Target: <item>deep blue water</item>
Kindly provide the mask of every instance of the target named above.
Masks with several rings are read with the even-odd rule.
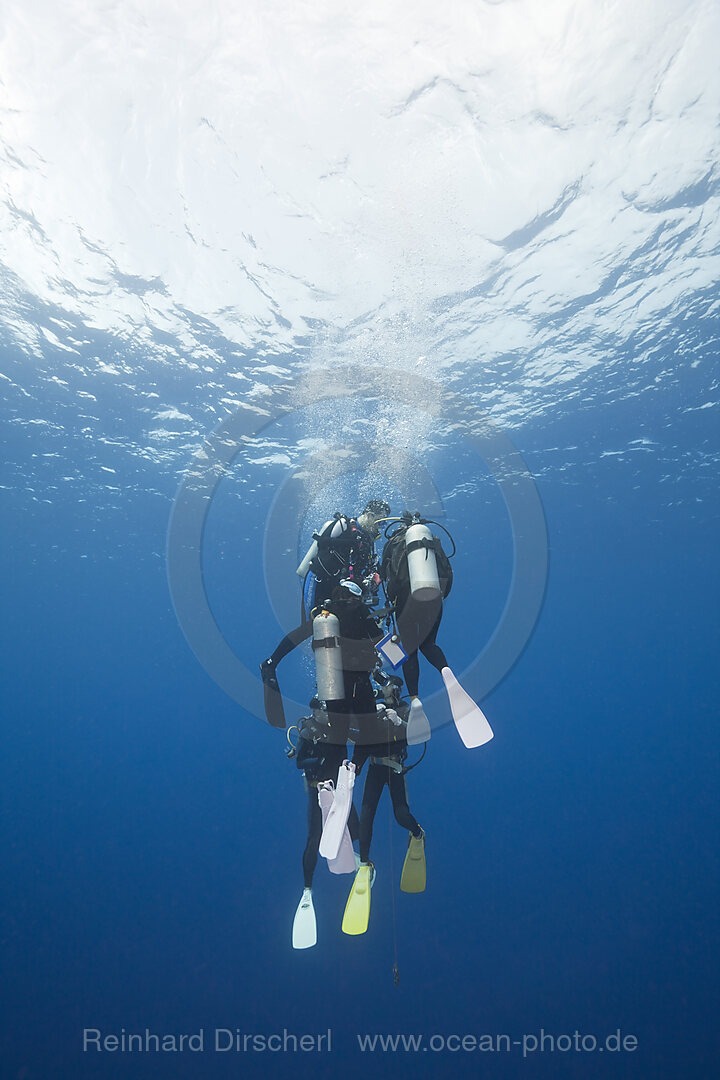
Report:
[[[428,835],[429,887],[422,897],[397,895],[400,986],[393,986],[387,807],[380,805],[374,851],[379,870],[368,934],[351,940],[338,931],[347,884],[318,867],[315,893],[321,940],[305,954],[289,948],[289,927],[300,890],[305,800],[297,770],[283,756],[283,738],[231,703],[193,661],[172,614],[162,561],[148,554],[162,545],[168,515],[156,500],[128,499],[126,546],[90,549],[70,502],[10,516],[4,536],[6,725],[4,767],[6,846],[8,1077],[311,1075],[318,1056],[238,1054],[83,1057],[78,1048],[82,1028],[175,1031],[237,1027],[250,1033],[333,1031],[333,1066],[353,1075],[410,1068],[425,1076],[453,1067],[462,1075],[711,1077],[716,1049],[717,738],[717,520],[699,523],[694,506],[659,507],[654,486],[632,483],[606,465],[576,478],[575,486],[540,482],[550,541],[551,565],[545,605],[535,633],[517,667],[484,704],[497,736],[486,748],[465,752],[451,727],[435,732],[423,765],[411,774],[411,802]],[[470,1054],[378,1055],[368,1064],[355,1045],[356,1032],[509,1033],[515,1038],[543,1029],[548,1033],[635,1034],[639,1049],[617,1054],[610,1065],[591,1053],[483,1054],[481,1066]],[[249,657],[259,660],[276,632],[256,600],[242,611]],[[451,657],[473,628],[457,619],[452,595],[443,625],[443,643]],[[404,834],[392,826],[396,876]],[[477,553],[474,581],[482,588],[482,552]]]

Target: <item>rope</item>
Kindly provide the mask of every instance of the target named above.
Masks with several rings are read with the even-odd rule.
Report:
[[[389,784],[388,787],[388,814],[389,826],[390,878],[392,909],[393,949],[393,976],[395,985],[399,985],[398,947],[395,887],[394,857],[393,844],[393,819],[392,800],[390,794]]]

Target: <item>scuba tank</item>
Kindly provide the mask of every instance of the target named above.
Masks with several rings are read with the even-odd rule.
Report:
[[[313,637],[312,646],[315,658],[318,697],[325,702],[343,699],[345,695],[340,638],[340,625],[337,616],[327,611],[323,611],[313,619]]]
[[[411,593],[414,599],[421,601],[430,601],[441,597],[442,593],[439,580],[436,556],[433,545],[433,536],[431,531],[425,524],[414,524],[407,528],[405,535],[405,549]]]
[[[359,526],[356,520],[338,513],[313,535],[313,542],[297,570],[298,576],[315,579],[315,603],[322,603],[331,597],[334,589],[342,579],[361,581],[371,576],[376,565],[371,534]]]
[[[304,578],[308,571],[311,563],[318,553],[318,547],[317,540],[314,539],[303,559],[296,570],[297,575]],[[332,524],[333,519],[329,519],[322,527],[319,531],[319,534],[323,534],[326,529]]]

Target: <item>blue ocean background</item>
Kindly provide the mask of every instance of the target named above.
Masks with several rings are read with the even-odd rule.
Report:
[[[710,0],[641,0],[630,9],[596,0],[432,5],[260,4],[47,4],[10,2],[1,19],[0,385],[3,391],[3,906],[3,1077],[13,1080],[317,1075],[563,1077],[711,1080],[718,1072],[718,412],[720,15]],[[301,556],[317,524],[376,495],[404,510],[400,456],[432,479],[440,521],[456,536],[455,583],[438,637],[461,681],[498,626],[513,578],[514,533],[496,477],[458,428],[429,416],[416,395],[421,379],[456,397],[511,438],[534,480],[546,520],[549,566],[542,610],[521,656],[482,703],[496,737],[470,752],[446,720],[440,676],[421,661],[421,691],[437,724],[423,763],[408,776],[411,807],[427,832],[428,891],[416,897],[397,892],[406,838],[380,803],[372,850],[378,870],[368,934],[352,939],[339,931],[350,880],[316,870],[317,947],[293,952],[289,932],[301,890],[306,798],[283,736],[223,692],[194,655],[177,620],[167,579],[166,546],[174,499],[205,439],[238,409],[268,421],[229,467],[208,514],[203,557],[206,591],[223,635],[252,672],[284,633],[271,604],[265,530],[278,490],[309,461],[306,511],[286,550]],[[619,1030],[638,1046],[624,1052],[435,1050],[432,1035],[612,1035]],[[204,1053],[82,1052],[83,1030],[206,1034]],[[215,1027],[255,1034],[332,1032],[332,1053],[212,1052]],[[340,364],[386,374],[386,395],[325,399],[325,375]],[[290,701],[313,694],[310,653],[300,650],[278,672]],[[422,1034],[421,1051],[361,1052],[358,1034]],[[318,399],[275,423],[273,409],[289,386]],[[300,609],[299,583],[291,572],[280,587]]]

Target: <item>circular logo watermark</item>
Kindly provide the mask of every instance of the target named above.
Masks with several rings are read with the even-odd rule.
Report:
[[[203,541],[208,515],[221,481],[229,475],[241,450],[279,421],[321,401],[340,404],[343,399],[393,402],[438,421],[469,445],[491,472],[502,493],[511,524],[513,547],[512,579],[505,606],[491,638],[459,678],[478,703],[492,691],[512,668],[532,634],[544,600],[548,566],[547,532],[542,505],[535,483],[520,453],[504,433],[463,398],[413,373],[411,387],[381,369],[338,363],[315,380],[274,388],[265,403],[242,408],[218,425],[199,448],[189,466],[172,507],[167,540],[167,574],[175,612],[188,644],[207,673],[230,697],[252,715],[264,720],[263,686],[259,672],[260,657],[252,657],[252,668],[230,647],[217,622],[209,602],[203,572]],[[263,554],[268,601],[284,633],[298,624],[299,582],[296,571],[302,522],[307,511],[307,477],[320,467],[328,482],[362,468],[365,461],[377,461],[380,452],[386,477],[401,494],[407,507],[419,507],[425,517],[442,517],[441,498],[429,471],[408,452],[393,446],[381,447],[358,439],[343,443],[335,431],[335,456],[311,455],[289,472],[278,488],[265,522]],[[433,728],[449,721],[447,709],[432,708],[444,696],[440,691],[424,700]],[[285,698],[286,714],[296,718],[308,713],[307,704]],[[315,688],[308,686],[308,700]]]

